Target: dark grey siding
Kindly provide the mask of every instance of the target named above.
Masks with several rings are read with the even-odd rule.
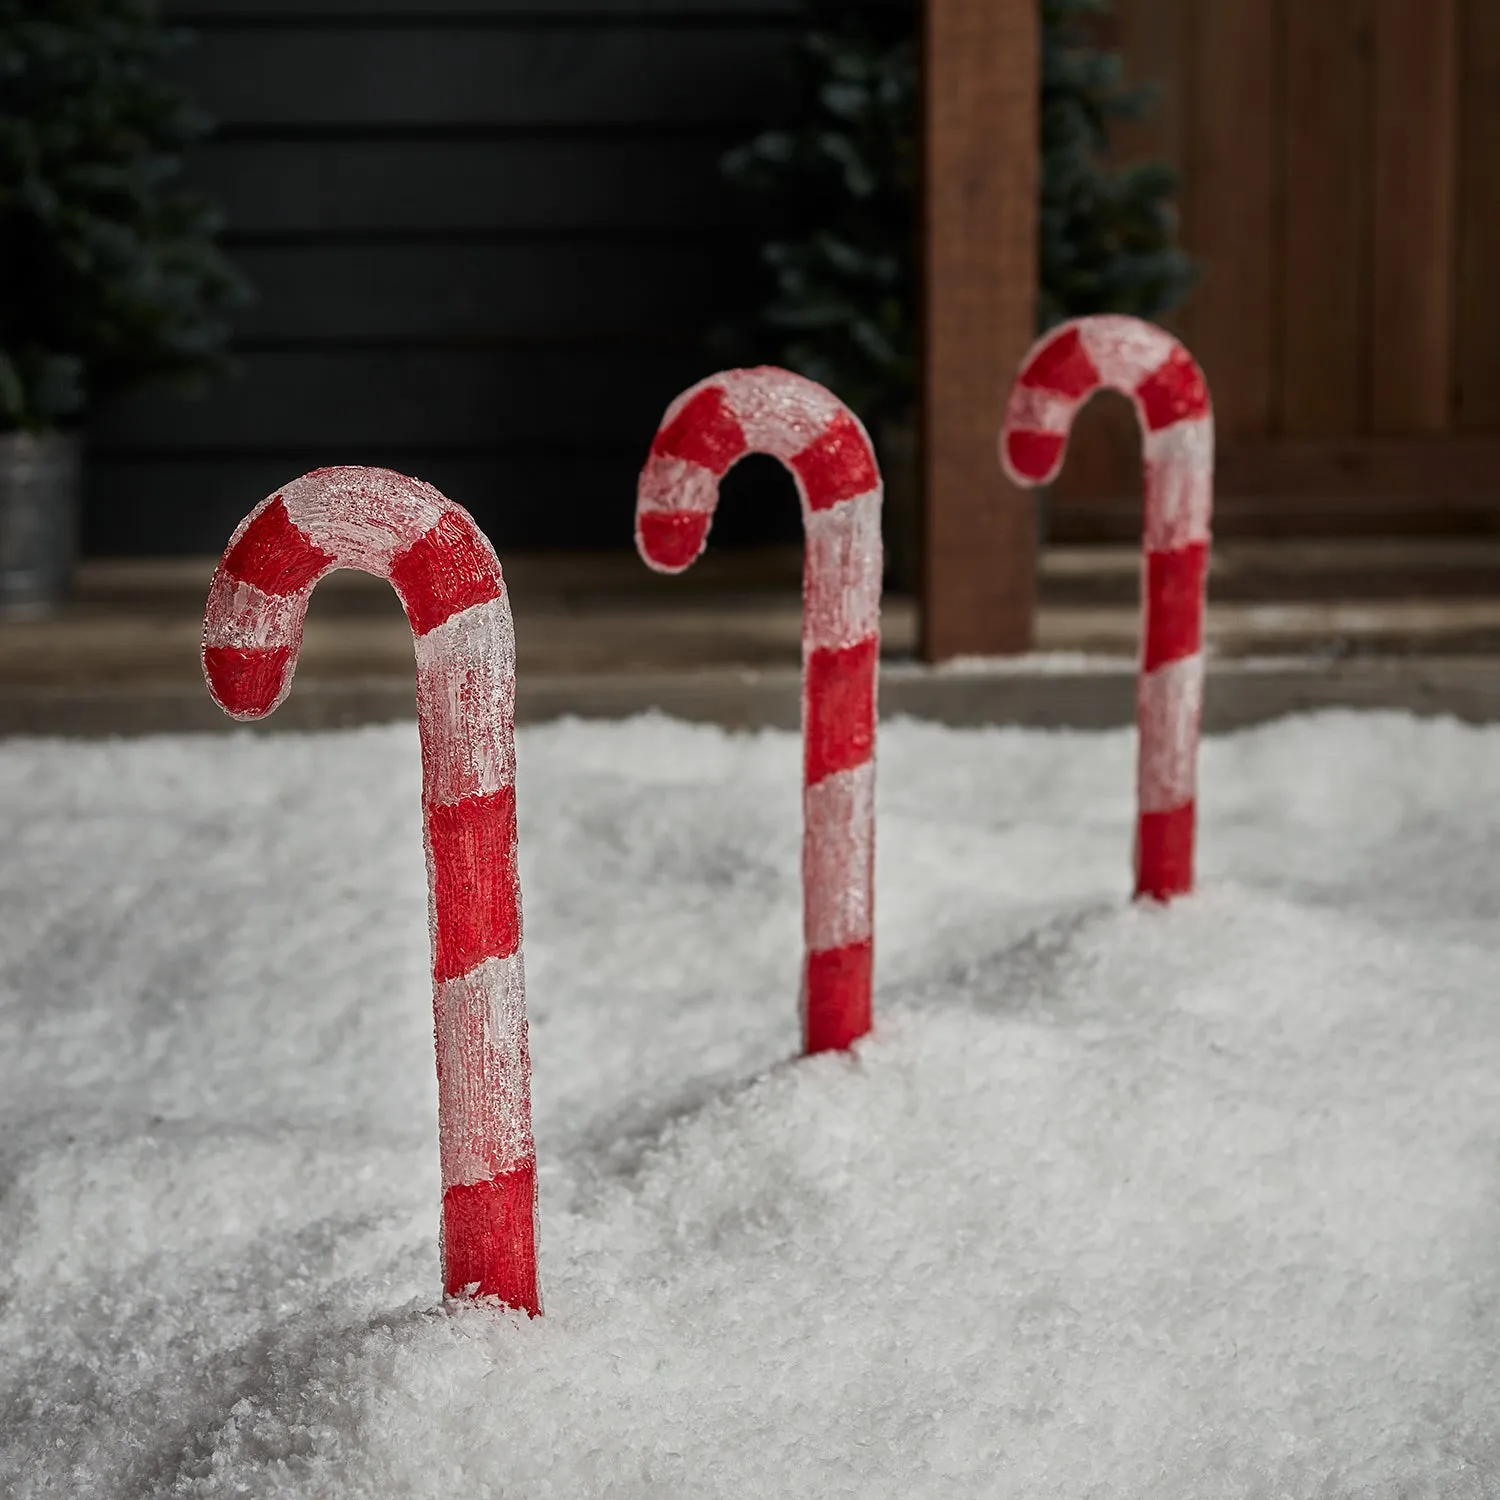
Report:
[[[232,526],[260,496],[307,468],[334,463],[375,463],[421,475],[472,509],[501,547],[628,547],[635,475],[663,406],[682,387],[711,370],[707,330],[746,302],[754,257],[742,206],[718,179],[720,152],[775,115],[784,97],[783,55],[794,30],[795,0],[514,0],[178,0],[170,13],[198,35],[183,68],[198,101],[222,127],[191,163],[192,176],[226,207],[229,249],[259,293],[236,326],[241,375],[197,399],[155,390],[119,403],[96,423],[85,544],[92,552],[218,551]],[[775,485],[768,505],[726,507],[722,531],[746,541],[784,534],[796,515]]]

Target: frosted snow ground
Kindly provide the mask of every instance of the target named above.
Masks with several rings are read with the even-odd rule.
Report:
[[[886,727],[880,745],[878,1036],[857,1058],[793,1062],[798,934],[797,741],[655,722],[531,729],[520,736],[521,830],[540,1161],[545,1320],[438,1307],[436,1146],[415,736],[408,727],[328,736],[0,745],[0,1492],[16,1496],[930,1496],[1189,1497],[1500,1495],[1500,732],[1385,716],[1293,720],[1204,747],[1203,894],[1163,912],[1129,905],[1132,737]]]

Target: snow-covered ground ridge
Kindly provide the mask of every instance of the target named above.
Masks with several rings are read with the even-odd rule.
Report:
[[[883,726],[879,749],[876,1034],[851,1057],[796,1058],[800,748],[791,734],[736,735],[652,719],[523,730],[518,775],[546,1318],[439,1302],[436,1104],[415,730],[0,746],[0,1493],[9,1496],[654,1496],[1460,1497],[1500,1495],[1500,936],[1500,731],[1392,716],[1325,715],[1277,724],[1203,745],[1199,893],[1164,910],[1128,902],[1134,736]]]

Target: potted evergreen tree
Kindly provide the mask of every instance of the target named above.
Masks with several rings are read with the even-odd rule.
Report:
[[[65,593],[76,548],[80,427],[101,399],[158,376],[193,380],[223,369],[227,310],[243,297],[243,286],[213,242],[218,220],[208,204],[172,183],[183,150],[206,126],[159,70],[181,38],[162,27],[155,0],[0,0],[0,614],[45,610]]]
[[[738,352],[770,356],[828,385],[860,413],[875,434],[887,480],[887,545],[893,583],[910,587],[914,572],[917,487],[913,435],[917,322],[917,4],[874,6],[841,0],[804,0],[808,25],[795,62],[795,122],[763,132],[724,158],[724,171],[762,203],[763,257],[773,286],[759,317],[760,333],[740,332]],[[1042,26],[1041,166],[1038,331],[1070,316],[1116,311],[1149,318],[1173,307],[1191,287],[1197,272],[1175,242],[1174,174],[1159,162],[1113,167],[1106,158],[1110,122],[1142,116],[1150,107],[1150,90],[1124,88],[1119,56],[1096,45],[1089,20],[1109,13],[1109,0],[1039,0]]]

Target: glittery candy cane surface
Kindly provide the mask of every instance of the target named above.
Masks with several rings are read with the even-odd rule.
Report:
[[[803,866],[805,955],[803,987],[804,1043],[808,1052],[847,1047],[871,1026],[874,824],[874,760],[882,559],[880,522],[881,482],[871,443],[859,420],[825,388],[789,371],[761,368],[722,372],[689,389],[669,405],[638,484],[636,543],[646,563],[662,572],[681,572],[700,555],[707,541],[722,476],[747,453],[765,453],[780,459],[792,473],[800,495],[805,531],[803,647],[804,822]]]
[[[535,1243],[536,1179],[517,867],[514,740],[515,642],[503,577],[493,551],[468,514],[425,483],[386,470],[344,467],[312,471],[266,499],[239,526],[216,571],[206,608],[202,659],[211,694],[231,717],[254,720],[274,710],[291,688],[308,600],[318,580],[337,567],[357,568],[390,579],[401,598],[414,632],[432,945],[443,1201],[442,1236],[446,1293],[492,1295],[534,1314],[540,1312]]]
[[[1197,755],[1203,684],[1203,619],[1212,508],[1214,429],[1209,395],[1201,370],[1177,340],[1160,328],[1125,316],[1101,315],[1068,322],[1046,334],[1028,354],[1011,395],[1001,439],[1002,463],[1014,483],[1032,485],[1050,483],[1060,471],[1072,422],[1079,408],[1100,388],[1117,389],[1133,400],[1144,435],[1144,620],[1138,700],[1139,746],[1136,893],[1164,900],[1192,889]]]

